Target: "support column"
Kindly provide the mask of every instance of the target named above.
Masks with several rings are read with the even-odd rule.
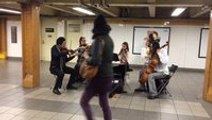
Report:
[[[6,27],[6,19],[2,18],[0,20],[0,59],[6,59],[7,57],[7,45],[6,32],[7,32]]]
[[[203,96],[204,100],[211,102],[212,102],[212,10],[211,10],[210,14],[210,18],[209,33],[208,43],[207,56],[206,61],[205,76],[204,87]]]
[[[38,86],[39,86],[40,82],[40,7],[38,3],[36,2],[32,2],[34,3],[23,3],[21,4],[22,8],[22,13],[21,17],[22,21],[22,27],[23,45],[23,49],[22,47],[23,53],[23,87],[28,88],[32,88]]]

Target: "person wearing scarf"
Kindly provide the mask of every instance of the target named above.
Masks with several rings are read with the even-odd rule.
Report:
[[[109,25],[107,23],[103,15],[98,15],[94,22],[93,35],[93,42],[92,44],[90,54],[91,52],[91,57],[87,60],[88,64],[94,66],[98,67],[98,71],[96,76],[90,80],[88,80],[88,83],[82,95],[80,102],[80,104],[84,112],[87,119],[88,120],[92,120],[94,119],[92,113],[89,103],[93,96],[98,95],[99,99],[99,103],[102,109],[104,117],[104,120],[112,120],[111,110],[109,105],[108,98],[108,93],[111,89],[112,87],[113,73],[112,65],[113,55],[113,50],[114,46],[113,41],[109,35],[109,33],[111,29]]]

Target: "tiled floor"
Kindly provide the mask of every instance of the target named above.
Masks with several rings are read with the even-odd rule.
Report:
[[[171,80],[168,86],[168,89],[172,95],[172,97],[168,96],[164,96],[159,99],[152,100],[148,100],[145,93],[133,93],[133,89],[138,86],[137,80],[138,74],[138,69],[134,68],[134,71],[130,73],[128,85],[130,86],[125,88],[128,92],[127,94],[117,95],[114,98],[110,99],[110,103],[112,111],[113,116],[113,120],[212,120],[212,103],[209,103],[202,100],[203,78],[203,72],[192,72],[182,70],[178,70]],[[49,63],[45,62],[41,62],[41,86],[37,88],[33,89],[23,89],[21,86],[22,79],[21,75],[22,75],[21,71],[22,66],[20,61],[0,61],[0,120],[85,120],[84,116],[79,104],[79,100],[84,87],[84,84],[77,90],[67,91],[63,91],[63,94],[60,96],[55,95],[51,92],[50,87],[55,76],[50,75],[48,69]],[[98,98],[94,97],[91,102],[92,107],[96,120],[102,120],[102,113],[100,108],[98,104]],[[66,76],[64,82],[65,84],[69,76]]]

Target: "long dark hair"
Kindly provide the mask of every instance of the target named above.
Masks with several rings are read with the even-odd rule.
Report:
[[[58,45],[62,45],[62,44],[65,40],[65,38],[63,37],[59,37],[56,41],[57,46]]]
[[[98,36],[105,35],[107,35],[111,29],[111,28],[108,24],[104,16],[100,14],[101,15],[98,15],[94,21],[94,27],[92,31],[93,33],[93,38],[92,36],[93,39]]]
[[[123,42],[122,44],[126,46],[126,49],[128,53],[129,51],[129,47],[127,42]],[[121,52],[124,51],[124,49],[121,49],[119,53],[119,54],[123,53]]]
[[[127,42],[123,42],[122,44],[126,46],[127,51],[129,51],[129,46]]]
[[[158,38],[158,32],[156,31],[152,31],[152,34],[155,34]]]
[[[81,42],[84,38],[85,40],[85,37],[81,36],[79,40],[79,47],[83,46],[82,45]]]

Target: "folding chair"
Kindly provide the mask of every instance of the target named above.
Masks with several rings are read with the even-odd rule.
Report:
[[[167,75],[163,78],[160,79],[156,79],[156,83],[158,94],[158,96],[162,94],[162,93],[169,94],[170,97],[171,95],[167,89],[166,88],[167,84],[168,86],[169,81],[174,74],[178,68],[178,66],[173,64],[172,65],[169,69],[169,75]]]

